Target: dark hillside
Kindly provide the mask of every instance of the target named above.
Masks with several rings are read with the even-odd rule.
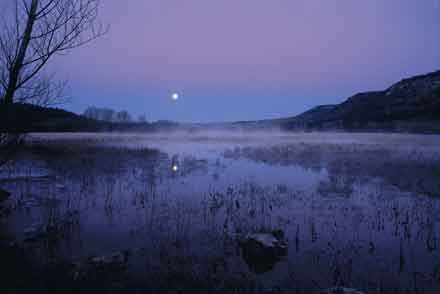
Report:
[[[106,127],[103,123],[85,118],[76,114],[61,109],[53,108],[49,108],[27,104],[16,103],[12,105],[6,106],[4,105],[0,106],[0,131],[19,132],[45,132],[56,131],[60,132],[81,131],[97,131]]]
[[[346,130],[380,130],[403,131],[430,132],[440,132],[440,71],[437,72],[405,79],[383,91],[360,93],[349,98],[344,102],[340,104],[332,106],[320,106],[288,120],[282,127],[290,129],[306,128],[307,129],[337,129],[342,128]]]

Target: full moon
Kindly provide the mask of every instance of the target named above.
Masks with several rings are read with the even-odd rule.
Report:
[[[173,99],[171,100],[177,101],[179,98],[179,94],[177,93],[173,93],[171,97]]]

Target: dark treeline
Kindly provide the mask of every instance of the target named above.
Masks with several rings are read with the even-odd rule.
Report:
[[[114,112],[116,118],[112,120],[101,119],[103,114],[98,112],[98,117],[94,118],[88,115],[79,115],[62,109],[43,107],[35,105],[19,103],[8,105],[2,105],[0,108],[0,132],[28,133],[31,132],[93,132],[116,131],[150,131],[167,130],[172,129],[178,126],[176,122],[167,121],[147,122],[146,119],[133,121],[128,113],[124,111],[120,112]]]
[[[124,110],[120,111],[116,111],[110,108],[102,108],[91,106],[93,107],[89,107],[84,111],[83,116],[87,118],[99,121],[112,122],[124,123],[128,123],[133,122],[133,119],[129,112]],[[142,122],[146,122],[146,118],[142,120]]]

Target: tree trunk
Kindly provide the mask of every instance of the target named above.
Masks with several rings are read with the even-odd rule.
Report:
[[[25,29],[18,53],[10,70],[9,75],[9,80],[4,99],[5,104],[12,104],[14,101],[14,96],[17,89],[17,85],[19,81],[20,74],[27,51],[31,39],[34,23],[35,23],[39,0],[32,0]]]

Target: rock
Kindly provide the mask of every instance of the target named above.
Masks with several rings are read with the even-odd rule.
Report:
[[[36,207],[40,207],[41,206],[41,202],[40,200],[35,198],[36,197],[31,197],[29,198],[24,200],[24,201],[23,205],[28,208]]]
[[[239,238],[239,240],[242,250],[243,258],[252,270],[257,273],[263,273],[272,270],[276,263],[286,256],[288,249],[286,241],[284,239],[284,231],[279,230],[268,233],[259,233],[249,234]]]
[[[127,252],[115,252],[113,253],[105,256],[95,257],[90,258],[89,263],[100,266],[101,265],[122,265],[126,263],[128,254]]]
[[[59,184],[58,185],[57,183],[56,188],[61,191],[65,191],[67,189],[65,185]]]
[[[72,272],[74,280],[81,280],[89,278],[98,275],[110,276],[124,272],[126,270],[128,259],[129,254],[128,250],[123,252],[115,252],[109,255],[94,257],[90,258],[86,261],[76,265],[74,271]]]
[[[36,223],[24,229],[23,234],[24,232],[24,241],[29,242],[34,241],[41,238],[45,236],[45,232],[46,233],[43,225],[41,224],[36,224]]]
[[[321,293],[323,294],[364,294],[364,293],[355,289],[340,287],[335,287],[330,289],[329,289],[324,292]]]
[[[10,193],[4,190],[0,189],[0,203],[8,199],[11,195]]]

